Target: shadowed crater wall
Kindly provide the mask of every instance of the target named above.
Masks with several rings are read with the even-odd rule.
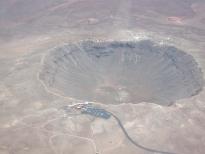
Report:
[[[190,97],[201,91],[203,87],[203,77],[201,71],[198,66],[193,57],[174,47],[162,45],[164,46],[157,45],[149,41],[131,42],[98,42],[86,41],[78,44],[69,44],[54,49],[45,57],[43,66],[39,77],[49,89],[54,89],[67,96],[88,101],[96,101],[107,104],[132,103],[138,103],[144,101],[156,103],[162,105],[169,105],[179,99]]]

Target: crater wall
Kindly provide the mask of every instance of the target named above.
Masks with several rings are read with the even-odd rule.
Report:
[[[40,78],[48,88],[56,89],[65,95],[74,98],[89,101],[95,101],[107,104],[134,103],[144,102],[150,102],[162,105],[169,105],[179,99],[190,97],[199,93],[203,87],[203,77],[201,71],[193,57],[174,47],[165,45],[160,46],[149,41],[131,42],[98,42],[86,41],[78,44],[70,44],[53,49],[46,57],[40,74]]]

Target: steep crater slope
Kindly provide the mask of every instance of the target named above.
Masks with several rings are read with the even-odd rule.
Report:
[[[201,91],[203,87],[203,77],[200,69],[194,60],[193,57],[174,47],[164,45],[160,46],[155,44],[150,41],[130,42],[98,42],[87,41],[77,44],[69,44],[53,49],[45,58],[39,77],[50,90],[54,90],[66,96],[88,101],[95,101],[107,104],[134,103],[138,103],[143,101],[155,103],[162,105],[169,105],[179,99],[190,97]]]

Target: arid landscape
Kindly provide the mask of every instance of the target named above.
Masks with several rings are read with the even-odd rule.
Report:
[[[205,1],[201,0],[0,0],[0,154],[205,154],[205,98],[204,83],[205,61]]]

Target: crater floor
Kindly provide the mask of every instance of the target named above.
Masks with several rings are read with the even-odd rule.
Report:
[[[76,44],[69,44],[53,49],[49,53],[44,60],[44,64],[40,73],[40,78],[48,88],[57,90],[67,96],[82,100],[100,102],[106,104],[112,104],[129,103],[150,102],[162,105],[169,105],[179,99],[190,97],[197,94],[202,90],[203,84],[203,77],[201,71],[193,57],[178,49],[172,46],[159,45],[147,40],[146,41],[132,42],[97,42],[87,41]]]

